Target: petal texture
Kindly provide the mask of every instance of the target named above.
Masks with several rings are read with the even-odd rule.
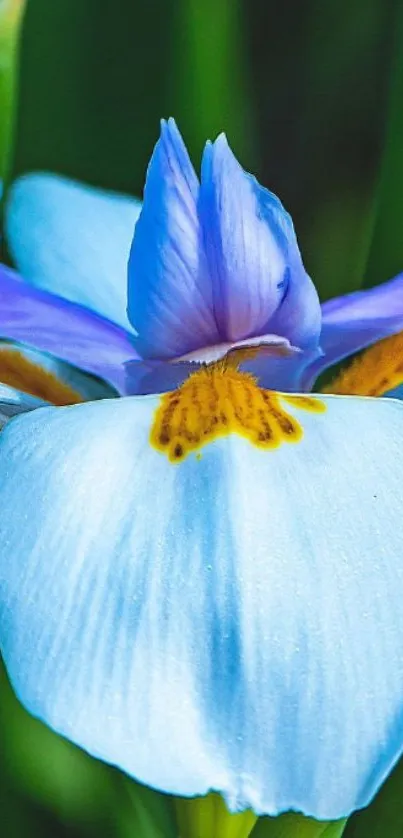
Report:
[[[140,211],[140,202],[129,197],[97,189],[48,173],[34,173],[19,178],[11,188],[7,198],[5,226],[9,248],[18,269],[27,281],[38,287],[85,306],[126,329],[131,330],[127,315],[127,264],[134,227]]]
[[[235,158],[223,134],[213,144],[207,143],[203,157],[200,202],[200,212],[213,290],[214,312],[223,340],[234,341],[269,332],[283,335],[296,345],[301,346],[317,341],[320,327],[320,306],[314,286],[304,270],[291,218],[275,195],[259,185],[256,179],[244,171]]]
[[[28,709],[55,729],[89,751],[152,786],[186,796],[220,789],[232,809],[248,807],[271,814],[291,809],[322,819],[337,819],[368,803],[403,749],[403,629],[402,504],[401,495],[403,408],[399,401],[327,397],[324,415],[287,407],[304,426],[303,441],[264,453],[236,435],[218,440],[176,466],[149,446],[149,432],[158,398],[112,400],[64,408],[46,408],[9,422],[0,439],[0,544],[0,637],[3,656],[16,692]]]
[[[88,310],[25,283],[15,272],[0,265],[0,338],[19,342],[49,353],[105,380],[120,392],[124,392],[125,382],[124,363],[134,358],[137,354],[133,347],[131,336],[122,329]]]
[[[182,139],[172,119],[168,123],[162,122],[161,136],[156,146],[148,169],[142,210],[136,227],[129,260],[128,311],[130,319],[138,335],[137,345],[141,355],[146,358],[168,358],[182,355],[199,347],[220,342],[213,313],[211,284],[208,276],[197,213],[199,184]]]
[[[322,305],[322,330],[320,340],[323,356],[315,362],[307,372],[305,386],[310,389],[321,372],[350,355],[388,336],[403,330],[403,273],[389,281],[368,290],[358,291],[329,300]]]

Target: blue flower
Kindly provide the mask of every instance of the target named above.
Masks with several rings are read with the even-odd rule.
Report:
[[[49,215],[29,211],[42,230],[54,223],[53,252],[43,231],[28,240],[26,192],[47,203],[50,191],[41,192],[42,176],[21,180],[10,199],[8,241],[15,252],[15,229],[22,231],[19,267],[27,281],[2,268],[0,333],[24,346],[23,358],[31,363],[45,351],[50,374],[58,369],[52,355],[106,381],[123,395],[132,389],[150,394],[51,408],[10,388],[0,391],[0,494],[0,646],[15,693],[31,713],[93,755],[114,764],[148,786],[185,797],[220,791],[231,811],[253,810],[258,816],[294,810],[322,820],[337,820],[368,804],[403,751],[403,640],[401,540],[403,404],[398,400],[274,393],[309,388],[322,368],[403,328],[403,278],[321,305],[304,269],[290,218],[277,200],[239,167],[223,137],[205,147],[200,184],[173,121],[164,125],[149,167],[144,200],[129,255],[128,324],[121,306],[123,284],[97,271],[105,246],[112,253],[102,218],[113,224],[115,200],[126,215],[125,199],[85,196],[86,235],[93,234],[92,259],[84,260],[78,233],[60,250],[67,228],[73,233],[80,217],[73,213],[78,187],[50,178],[52,196],[69,191],[70,199]],[[82,270],[79,284],[74,277],[75,245]]]
[[[246,346],[259,347],[260,356],[245,365],[266,386],[291,391],[311,390],[318,375],[327,367],[377,341],[403,329],[403,276],[368,291],[359,291],[319,304],[317,293],[304,268],[290,216],[277,198],[240,167],[223,136],[205,146],[199,181],[173,119],[163,124],[148,170],[143,206],[128,198],[100,192],[48,174],[22,177],[11,190],[6,218],[9,247],[25,283],[6,268],[0,271],[0,335],[49,353],[104,379],[122,395],[168,390],[185,379],[197,362],[212,360]],[[132,238],[128,276],[126,268]]]

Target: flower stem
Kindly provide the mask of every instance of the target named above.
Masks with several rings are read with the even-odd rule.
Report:
[[[175,798],[175,806],[180,838],[249,838],[257,819],[251,810],[235,814],[229,812],[221,796],[215,793],[210,793],[203,797],[189,798]]]

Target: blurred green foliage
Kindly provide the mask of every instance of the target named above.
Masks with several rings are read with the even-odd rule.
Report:
[[[8,163],[8,154],[12,146],[12,134],[14,110],[14,106],[16,99],[16,86],[18,70],[18,46],[21,20],[25,6],[25,0],[0,0],[0,179],[3,175]]]
[[[247,95],[247,68],[243,46],[241,5],[231,0],[198,2],[194,0],[152,0],[148,4],[126,0],[64,0],[54,3],[38,0],[28,5],[23,32],[18,127],[14,152],[14,174],[31,169],[50,169],[109,188],[141,194],[145,169],[159,130],[159,121],[162,116],[176,115],[193,151],[199,151],[208,133],[214,134],[227,126],[239,151],[253,142],[249,122],[249,99]]]
[[[370,807],[354,815],[350,820],[343,838],[401,838],[403,834],[403,797],[402,793],[403,783],[403,762],[401,759]]]
[[[375,221],[379,231],[379,188],[388,166],[384,153],[393,153],[393,141],[385,134],[392,125],[390,110],[401,38],[396,35],[401,4],[396,0],[340,0],[324,4],[321,0],[251,0],[205,0],[153,0],[146,4],[133,0],[37,0],[27,7],[23,36],[20,91],[13,168],[14,175],[32,169],[49,169],[107,187],[141,195],[145,169],[157,135],[160,116],[175,115],[196,163],[204,140],[224,129],[243,165],[256,173],[261,181],[279,195],[293,215],[308,270],[314,278],[323,298],[358,287],[364,282],[378,282],[387,279],[401,257],[395,238],[388,249],[398,255],[378,258],[371,245]],[[389,176],[387,193],[398,194],[396,183]]]
[[[18,59],[18,12],[23,6],[22,0],[0,0],[0,171],[10,178],[33,169],[52,170],[107,188],[141,194],[145,169],[157,135],[160,116],[176,116],[196,164],[205,139],[224,129],[241,162],[278,195],[292,213],[306,264],[324,298],[383,281],[403,268],[403,5],[397,0],[281,0],[149,0],[30,0],[23,25],[20,64]],[[143,790],[138,793],[118,772],[96,762],[31,719],[15,699],[2,672],[0,684],[0,804],[7,838],[110,836],[120,838],[148,838],[150,817],[155,817],[157,838],[171,838],[172,824],[166,797]],[[345,838],[397,838],[403,834],[403,807],[401,800],[403,766],[398,766],[372,806],[350,819]],[[18,67],[20,80],[14,132],[12,94]]]

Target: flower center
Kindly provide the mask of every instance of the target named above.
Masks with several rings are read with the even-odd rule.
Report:
[[[151,446],[166,454],[171,462],[181,462],[191,451],[197,451],[204,445],[232,433],[237,433],[259,448],[267,450],[277,448],[282,442],[295,443],[301,440],[303,433],[301,425],[283,406],[284,401],[295,408],[323,413],[325,406],[321,400],[305,396],[291,396],[260,388],[252,375],[239,370],[224,360],[203,367],[188,378],[177,390],[163,395],[155,415],[150,437]]]
[[[80,403],[84,400],[73,388],[61,381],[51,372],[29,360],[19,351],[12,349],[0,349],[0,382],[58,406]]]
[[[376,343],[360,355],[329,384],[324,388],[322,392],[346,395],[357,395],[380,396],[398,386],[403,382],[403,331]]]

